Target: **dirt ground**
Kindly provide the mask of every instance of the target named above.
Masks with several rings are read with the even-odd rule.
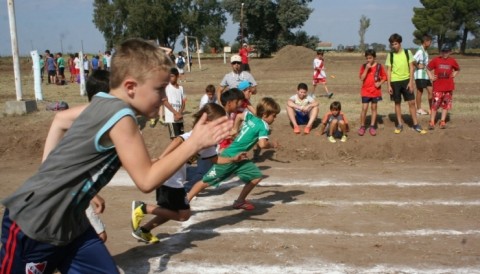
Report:
[[[154,194],[143,194],[132,186],[119,186],[114,182],[100,192],[107,202],[107,209],[102,217],[107,227],[108,238],[107,246],[124,273],[375,273],[480,273],[480,173],[479,168],[480,146],[478,78],[480,58],[456,56],[462,70],[456,81],[453,108],[449,116],[447,130],[434,129],[423,136],[408,128],[398,135],[393,133],[394,123],[393,103],[389,102],[384,85],[384,101],[380,102],[378,136],[356,135],[360,111],[358,70],[364,59],[361,55],[328,53],[325,58],[328,78],[328,86],[336,95],[331,99],[320,97],[320,117],[327,111],[331,100],[340,100],[352,128],[347,143],[330,143],[314,129],[310,135],[294,135],[284,110],[272,126],[271,139],[281,142],[280,149],[263,151],[257,163],[267,178],[249,196],[257,210],[248,212],[231,209],[231,204],[240,191],[241,183],[235,177],[217,189],[209,189],[192,202],[193,217],[185,223],[170,222],[153,231],[162,241],[154,245],[140,244],[130,236],[130,205],[132,200],[155,201]],[[0,117],[0,199],[10,194],[27,178],[34,173],[39,164],[46,135],[54,114],[45,110],[45,102],[38,102],[39,111],[25,116]],[[274,58],[251,61],[252,72],[258,83],[258,95],[251,101],[255,104],[262,96],[270,96],[278,100],[283,109],[287,98],[294,94],[298,82],[306,82],[311,87],[311,62],[316,54],[307,48],[290,46],[280,50]],[[198,101],[208,83],[218,85],[224,74],[230,71],[230,66],[219,59],[202,60],[201,67],[196,61],[184,85],[188,97],[186,129],[191,123],[190,115],[198,109]],[[44,101],[66,100],[71,106],[83,103],[87,100],[79,95],[78,85],[57,86],[43,84]],[[148,125],[142,130],[151,155],[159,154],[168,143],[168,130],[160,124],[151,129]],[[11,60],[1,59],[0,64],[0,103],[15,99]],[[28,61],[22,60],[24,99],[33,99],[33,82]],[[419,122],[426,128],[428,116],[419,116]],[[404,120],[408,125],[411,121],[403,103]],[[383,63],[386,55],[379,55],[378,60]]]

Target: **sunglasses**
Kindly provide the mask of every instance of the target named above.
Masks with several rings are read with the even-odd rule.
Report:
[[[233,65],[237,64],[241,64],[241,62],[236,61],[231,63]]]

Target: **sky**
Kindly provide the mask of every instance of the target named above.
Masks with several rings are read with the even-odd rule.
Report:
[[[93,0],[14,0],[17,41],[20,55],[24,56],[29,54],[31,50],[38,50],[41,55],[47,48],[53,52],[74,52],[82,50],[87,53],[96,53],[105,50],[105,43],[102,35],[93,24]],[[404,0],[400,1],[388,0],[314,0],[309,5],[314,10],[302,28],[309,35],[317,35],[321,41],[332,42],[335,48],[340,44],[345,46],[359,44],[359,20],[363,14],[370,19],[370,26],[367,30],[365,37],[365,43],[375,43],[388,44],[388,37],[395,32],[403,36],[403,47],[414,47],[413,38],[414,27],[411,21],[414,6],[421,7],[419,0]],[[0,34],[2,38],[0,45],[0,56],[11,56],[12,54],[7,0],[2,0],[0,4]],[[227,42],[233,42],[238,29],[238,23],[234,24],[229,21],[226,31],[222,37]],[[181,49],[177,45],[176,52]]]

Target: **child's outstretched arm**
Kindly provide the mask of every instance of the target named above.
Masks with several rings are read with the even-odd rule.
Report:
[[[265,138],[260,138],[258,142],[258,146],[263,149],[273,148],[277,148],[279,145],[279,143],[275,141],[269,141],[269,139]]]
[[[124,168],[125,168],[136,185],[143,192],[148,193],[154,190],[160,186],[170,177],[194,154],[201,149],[216,144],[228,136],[233,123],[225,117],[206,123],[206,114],[204,114],[193,129],[191,137],[167,155],[156,162],[152,163],[143,139],[133,118],[128,116],[121,119],[114,125],[108,134],[115,147]]]
[[[46,139],[42,158],[42,162],[44,161],[53,149],[60,141],[63,137],[65,133],[71,126],[74,121],[88,105],[81,105],[56,113],[53,121],[50,128]]]

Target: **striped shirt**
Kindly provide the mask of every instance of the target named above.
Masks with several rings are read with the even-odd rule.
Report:
[[[414,58],[417,64],[421,64],[425,67],[421,68],[416,68],[414,72],[414,79],[423,79],[428,80],[429,78],[426,69],[426,67],[429,62],[429,57],[428,52],[422,47],[424,46],[420,46],[416,53],[415,52]]]

